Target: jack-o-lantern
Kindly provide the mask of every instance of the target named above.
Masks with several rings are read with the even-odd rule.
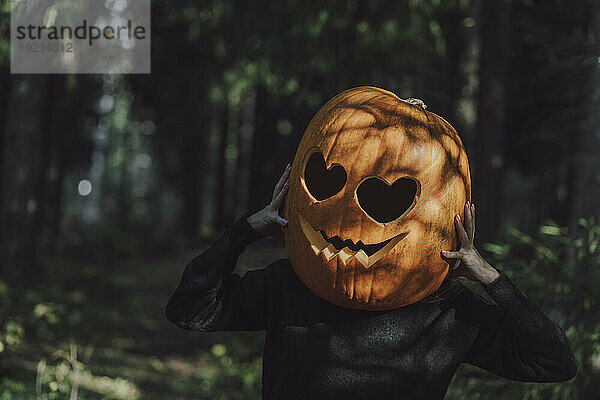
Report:
[[[412,304],[431,294],[440,286],[451,267],[441,257],[440,250],[455,250],[459,243],[453,226],[455,214],[463,215],[464,202],[470,199],[470,174],[467,156],[458,134],[449,123],[420,104],[403,100],[387,90],[368,86],[349,89],[330,100],[319,110],[304,132],[291,167],[284,215],[288,222],[285,232],[285,242],[292,265],[300,280],[317,295],[338,306],[355,309],[374,310],[389,310]]]

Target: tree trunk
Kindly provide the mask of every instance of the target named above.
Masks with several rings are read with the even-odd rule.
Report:
[[[215,197],[215,204],[214,208],[215,212],[215,216],[214,227],[219,228],[225,226],[225,203],[226,159],[225,157],[228,140],[229,124],[229,103],[227,100],[227,96],[225,96],[225,100],[222,109],[222,116],[221,123],[219,127],[220,131],[216,173],[216,186],[217,194]]]
[[[445,34],[445,38],[446,46],[444,75],[445,93],[445,103],[442,110],[440,110],[445,117],[462,132],[458,112],[458,101],[461,95],[461,90],[464,83],[464,79],[461,70],[461,65],[465,51],[465,37],[463,23],[462,12],[460,2],[458,0],[450,2],[448,13],[440,23],[444,23],[443,30]]]
[[[6,135],[6,128],[9,100],[9,96],[0,96],[0,180],[3,176],[4,158],[4,138]],[[8,68],[0,68],[0,87],[4,88],[5,93],[10,93],[11,89],[11,85],[10,72]],[[2,204],[3,200],[3,187],[1,179],[0,181],[0,207]],[[1,217],[1,210],[0,212],[0,219]]]
[[[251,191],[250,182],[250,166],[252,150],[252,138],[255,132],[254,120],[255,112],[255,89],[252,87],[247,90],[242,102],[240,118],[241,122],[238,137],[238,152],[236,172],[236,185],[237,186],[234,217],[238,217],[248,210],[248,199]]]
[[[276,139],[274,130],[270,120],[270,111],[268,107],[268,94],[266,89],[263,84],[259,83],[256,89],[256,95],[254,125],[255,127],[252,139],[252,154],[250,166],[250,185],[251,191],[249,197],[249,207],[251,211],[257,211],[263,208],[270,201],[273,188],[272,184],[273,178],[268,174],[273,171],[274,157],[273,151]]]
[[[506,95],[505,90],[506,68],[507,60],[506,55],[508,15],[508,6],[504,0],[485,0],[481,2],[480,22],[480,83],[478,99],[477,122],[472,155],[473,185],[474,195],[472,199],[478,206],[478,240],[484,242],[492,240],[498,231],[501,223],[504,173],[504,140]]]
[[[571,206],[570,219],[571,230],[574,231],[577,226],[579,218],[592,216],[600,223],[600,62],[593,62],[587,78],[590,88],[589,99],[583,103],[587,109],[587,116],[577,136],[576,152],[573,156],[572,188],[569,195],[569,202]],[[589,48],[594,49],[600,42],[600,5],[596,2],[591,2],[591,8],[588,35]],[[588,57],[596,59],[598,55],[591,49]]]
[[[39,196],[43,173],[41,161],[43,149],[44,124],[44,115],[47,104],[46,76],[14,76],[10,92],[5,134],[3,140],[2,177],[1,182],[3,195],[0,210],[0,267],[3,276],[28,280],[35,278],[36,248],[40,231],[36,225],[36,216],[41,208]]]
[[[62,152],[64,144],[64,132],[70,126],[69,119],[77,105],[72,101],[73,93],[68,96],[60,96],[59,93],[65,93],[65,78],[61,75],[48,76],[48,96],[53,99],[46,107],[47,111],[43,124],[46,128],[43,136],[41,168],[42,173],[39,196],[40,205],[36,224],[40,236],[38,253],[41,258],[47,255],[54,249],[55,240],[58,236],[59,230],[61,186],[63,172],[62,160],[63,156]]]
[[[204,157],[204,147],[208,124],[206,124],[207,116],[206,110],[208,106],[206,98],[201,96],[197,102],[188,102],[186,110],[183,116],[183,120],[192,121],[180,124],[185,131],[183,139],[181,143],[180,154],[182,154],[182,167],[181,172],[183,175],[182,186],[183,203],[182,224],[185,235],[192,240],[199,233],[200,223],[200,212],[202,196],[201,190],[203,185],[202,164]],[[196,83],[199,87],[191,89],[190,93],[203,93],[207,90],[202,83]]]

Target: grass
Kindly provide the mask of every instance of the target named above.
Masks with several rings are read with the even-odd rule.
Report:
[[[0,315],[0,341],[4,347],[0,355],[0,400],[11,399],[249,399],[260,398],[261,360],[264,332],[199,333],[180,330],[165,319],[164,310],[167,300],[178,283],[185,264],[207,244],[198,249],[159,258],[128,257],[118,260],[92,261],[60,256],[44,262],[47,278],[39,289],[9,288],[4,283],[4,296],[14,307]],[[285,250],[273,241],[265,240],[252,245],[240,258],[236,272],[264,266],[285,254]]]
[[[228,399],[260,399],[261,359],[264,332],[199,333],[180,330],[165,319],[164,310],[167,300],[178,283],[185,264],[210,243],[205,243],[197,249],[159,257],[122,256],[127,252],[91,256],[80,251],[69,256],[63,254],[44,261],[42,270],[43,284],[34,289],[10,285],[0,279],[0,400],[107,399]],[[581,296],[585,301],[580,315],[566,332],[580,366],[578,376],[571,382],[543,384],[512,382],[472,366],[462,364],[451,382],[445,399],[479,398],[544,400],[597,399],[599,354],[597,312],[597,273],[600,227],[589,223],[589,228],[574,240],[561,233],[548,236],[548,226],[535,238],[518,233],[492,248],[492,263],[504,269],[528,295],[549,310],[575,310]],[[285,249],[268,239],[251,245],[238,261],[237,273],[265,265],[285,255]],[[590,271],[588,279],[574,279],[575,269],[565,267],[573,249],[577,268],[587,267]],[[94,249],[113,248],[98,244]]]

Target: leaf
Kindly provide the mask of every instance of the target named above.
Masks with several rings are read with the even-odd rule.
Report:
[[[560,228],[556,226],[545,225],[540,227],[540,233],[548,235],[556,236],[561,235],[561,230]]]

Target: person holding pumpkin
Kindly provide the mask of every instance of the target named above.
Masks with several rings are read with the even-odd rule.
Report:
[[[578,368],[563,330],[526,297],[503,272],[492,267],[474,247],[475,205],[470,202],[470,180],[465,151],[454,129],[440,117],[426,110],[422,102],[405,101],[380,88],[358,87],[334,97],[315,116],[305,132],[292,165],[288,165],[274,188],[271,202],[257,213],[246,213],[210,247],[187,264],[180,283],[166,306],[166,317],[180,328],[201,331],[266,330],[263,362],[262,399],[442,399],[458,366],[464,361],[511,380],[538,382],[558,382],[574,378]],[[290,259],[279,259],[263,269],[249,271],[242,277],[233,273],[237,259],[247,245],[269,234],[280,236],[283,232]],[[495,303],[490,303],[458,282],[459,275],[481,284]],[[356,157],[353,163],[343,158],[341,150]],[[356,132],[368,133],[357,143]],[[285,203],[283,218],[278,212]]]

